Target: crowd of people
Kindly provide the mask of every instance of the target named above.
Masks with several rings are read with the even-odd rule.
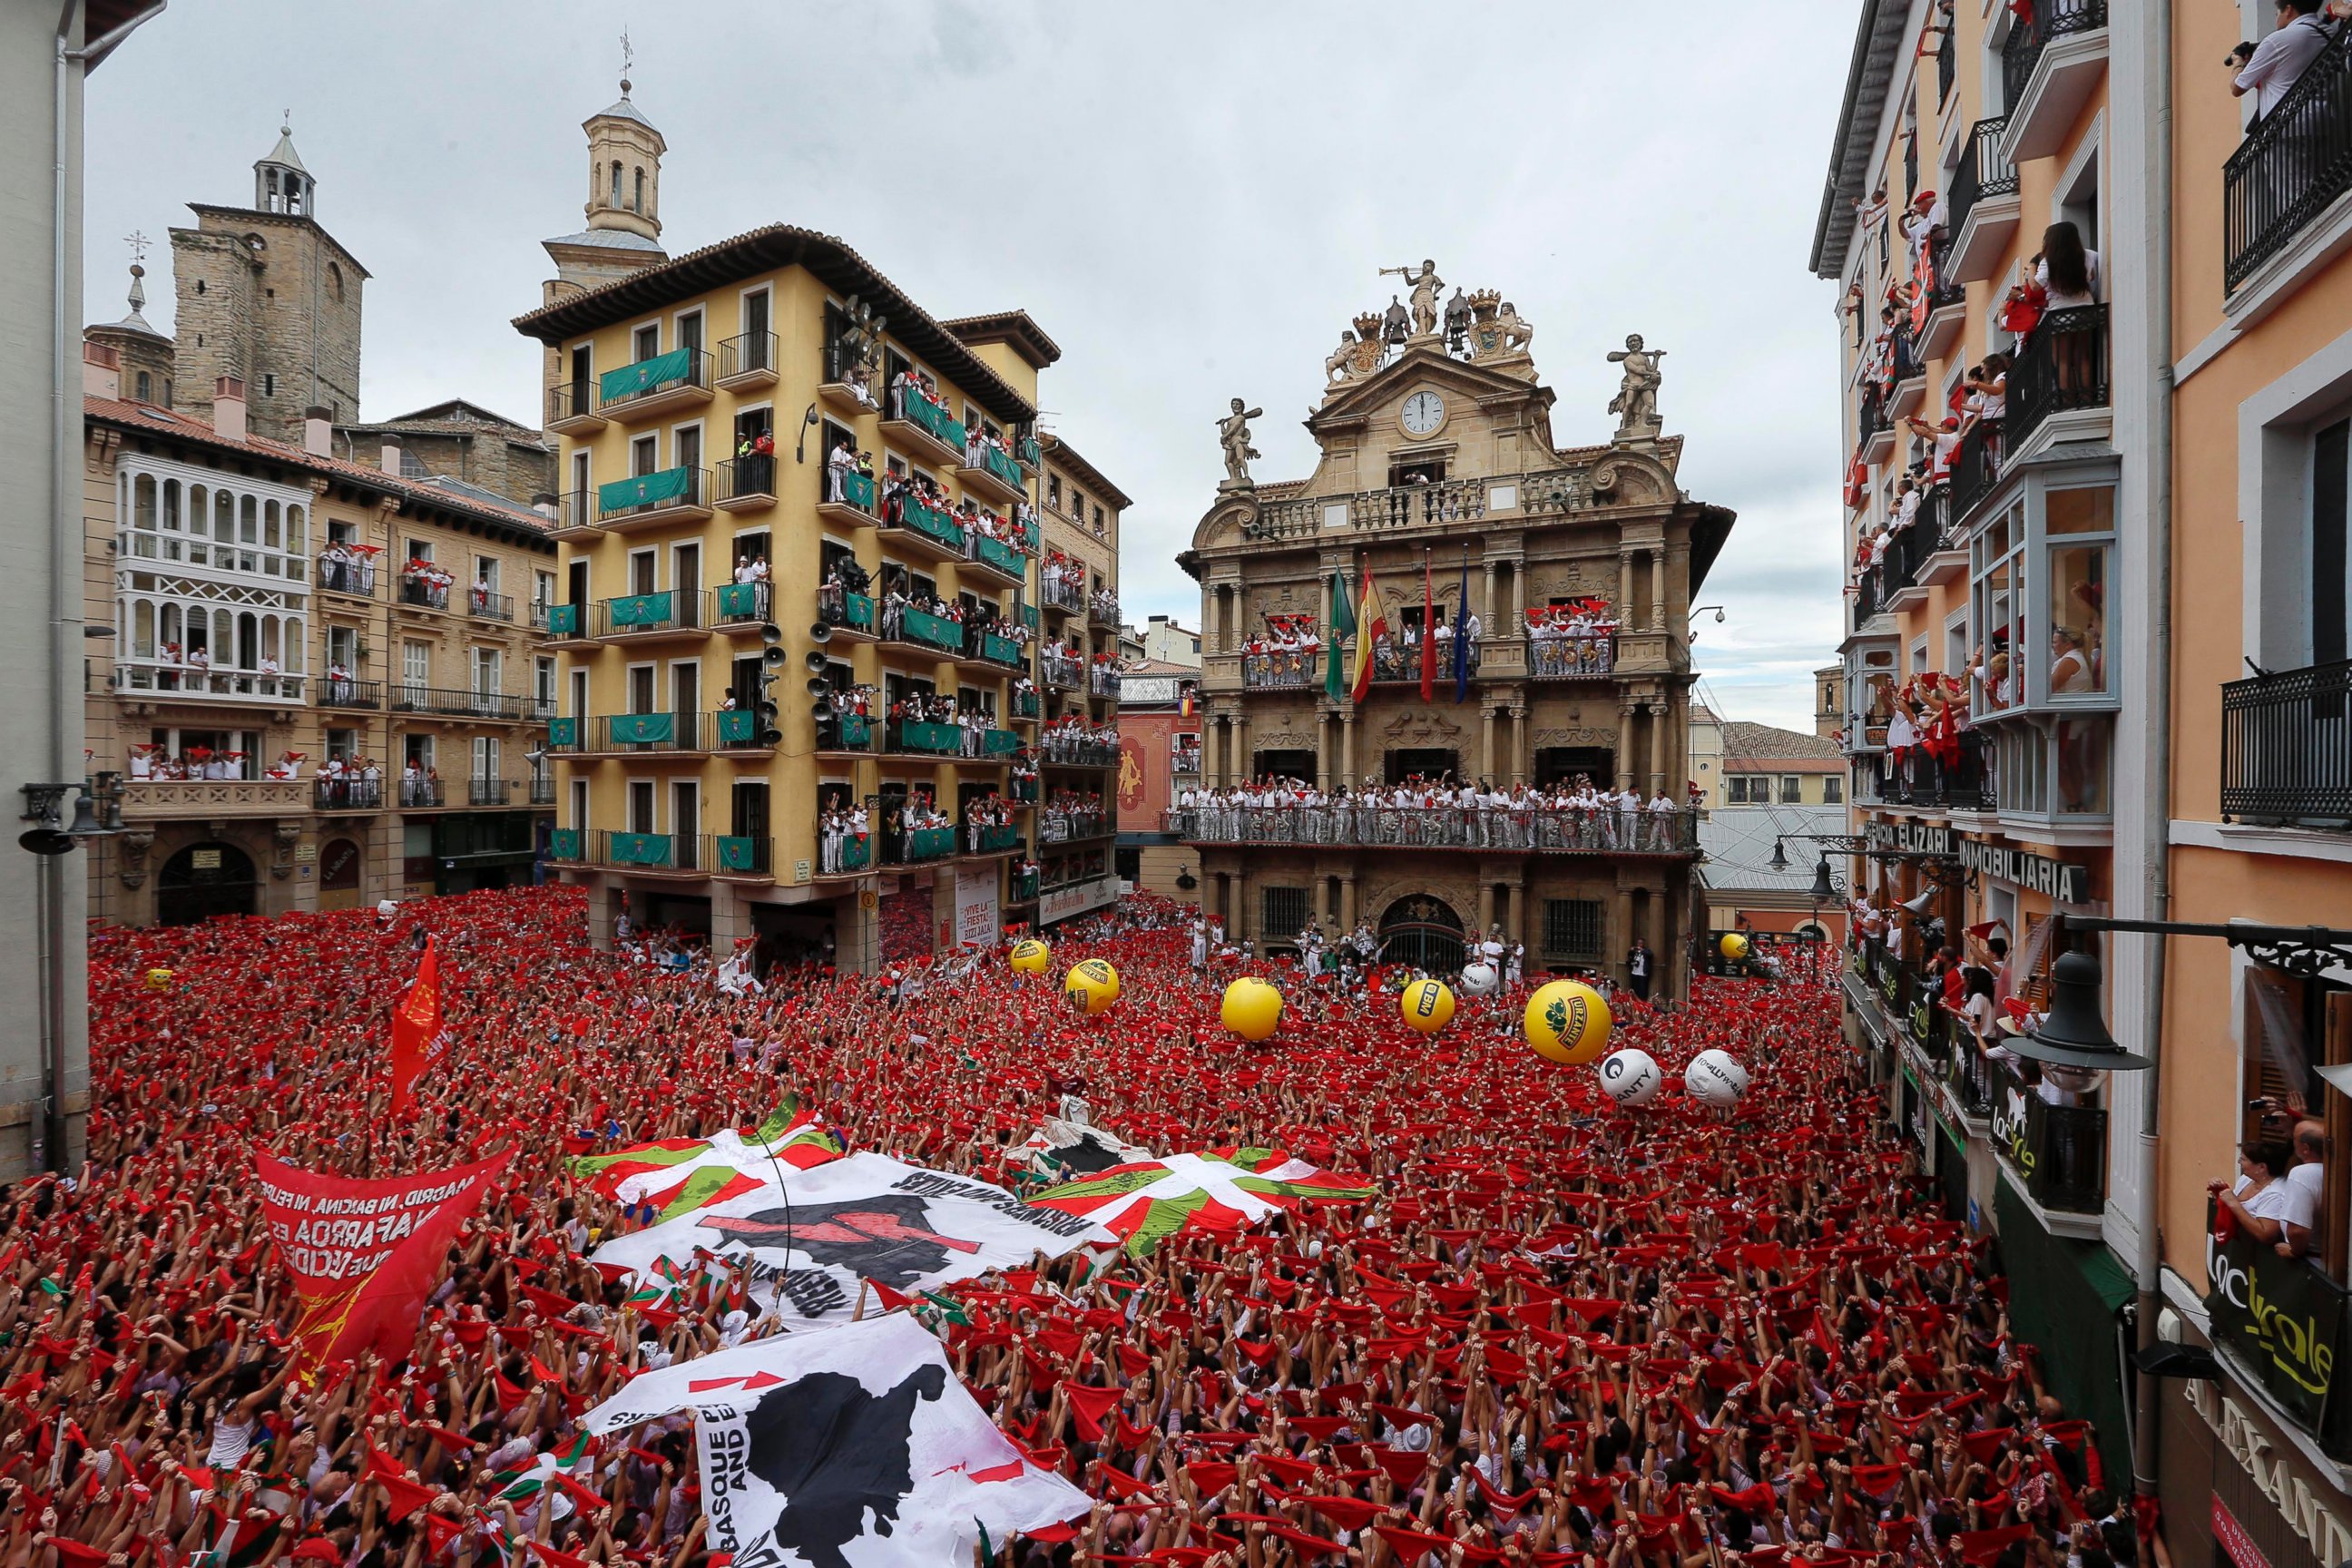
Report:
[[[1520,849],[1684,852],[1696,849],[1696,796],[1679,802],[1661,789],[1645,801],[1632,786],[1609,790],[1582,774],[1546,787],[1522,784],[1504,787],[1448,774],[1433,779],[1413,774],[1398,782],[1326,789],[1297,777],[1264,777],[1238,786],[1187,788],[1178,793],[1169,830],[1195,841]]]
[[[1044,800],[1042,811],[1042,838],[1044,842],[1063,842],[1096,837],[1110,831],[1102,792],[1056,788]]]
[[[1615,1035],[1675,1071],[1701,1047],[1731,1049],[1757,1079],[1733,1114],[1669,1097],[1632,1116],[1612,1107],[1589,1070],[1548,1068],[1516,1038],[1522,993],[1465,1005],[1445,1035],[1423,1039],[1398,1019],[1394,967],[1349,958],[1347,984],[1299,984],[1287,959],[1254,966],[1286,987],[1283,1032],[1253,1048],[1218,1027],[1218,992],[1241,958],[1173,907],[1143,899],[1055,932],[1055,966],[1098,955],[1123,975],[1118,1006],[1089,1020],[992,957],[899,955],[875,979],[806,964],[733,995],[623,925],[620,954],[590,950],[577,895],[551,889],[471,894],[369,911],[97,934],[92,945],[92,1101],[87,1163],[6,1191],[12,1241],[0,1287],[0,1472],[11,1561],[49,1568],[314,1561],[369,1568],[636,1563],[709,1568],[691,1424],[672,1417],[583,1447],[575,1418],[632,1375],[778,1331],[727,1258],[708,1258],[655,1306],[583,1256],[644,1219],[572,1176],[569,1156],[753,1124],[793,1089],[843,1146],[1034,1190],[1024,1141],[1076,1092],[1095,1121],[1157,1152],[1265,1144],[1361,1179],[1372,1200],[1290,1211],[1256,1228],[1186,1230],[1089,1271],[1076,1257],[952,1287],[959,1311],[937,1321],[955,1368],[1013,1442],[1097,1500],[1066,1525],[990,1545],[1013,1568],[1151,1563],[1239,1568],[1339,1560],[1370,1568],[1675,1564],[2136,1568],[2150,1548],[2101,1465],[2095,1433],[2055,1406],[1982,1246],[1932,1207],[1936,1194],[1841,1039],[1832,973],[1793,964],[1774,988],[1702,979],[1671,1015],[1619,994]],[[406,1353],[315,1368],[287,1353],[296,1301],[261,1226],[256,1154],[341,1175],[444,1170],[501,1149],[514,1160],[464,1231]],[[388,1012],[429,932],[438,955],[453,1054],[412,1115],[391,1114],[381,1072]]]
[[[1551,677],[1608,674],[1613,668],[1617,619],[1604,601],[1584,598],[1566,605],[1528,608],[1527,616],[1530,675]]]
[[[1117,761],[1119,733],[1116,722],[1095,722],[1073,713],[1043,725],[1036,743],[1046,763],[1093,765]]]

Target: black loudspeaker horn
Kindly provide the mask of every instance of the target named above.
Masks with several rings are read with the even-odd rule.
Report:
[[[806,689],[811,696],[821,698],[829,697],[833,689],[829,682],[820,678],[811,678],[806,684]]]
[[[761,658],[762,665],[768,669],[778,669],[789,663],[789,654],[780,646],[770,646],[762,652]]]
[[[803,656],[804,666],[814,673],[822,673],[827,667],[827,659],[823,652],[813,649]]]
[[[759,630],[763,644],[773,647],[783,640],[784,633],[781,627],[773,623],[763,623]]]
[[[760,731],[760,741],[762,745],[772,748],[780,744],[783,738],[781,731],[772,727]]]
[[[809,636],[813,642],[821,645],[830,642],[834,635],[834,628],[830,623],[817,622],[812,626]]]

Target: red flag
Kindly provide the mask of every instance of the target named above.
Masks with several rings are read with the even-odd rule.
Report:
[[[427,1068],[437,1066],[446,1047],[436,950],[429,936],[414,981],[394,1013],[391,1064],[394,1112],[402,1113],[414,1105],[414,1085]]]
[[[1425,701],[1433,700],[1434,654],[1434,632],[1433,591],[1431,574],[1431,561],[1429,552],[1424,551],[1424,597],[1423,616],[1421,630],[1421,697]]]

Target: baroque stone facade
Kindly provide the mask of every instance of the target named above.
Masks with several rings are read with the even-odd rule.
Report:
[[[1727,537],[1732,513],[1686,498],[1675,479],[1683,441],[1646,428],[1656,406],[1657,353],[1625,370],[1627,394],[1644,417],[1601,446],[1556,446],[1548,389],[1525,349],[1533,330],[1489,289],[1435,312],[1433,266],[1404,270],[1412,302],[1360,316],[1327,368],[1332,380],[1306,422],[1321,457],[1305,480],[1223,482],[1181,563],[1202,584],[1204,780],[1214,788],[1270,775],[1303,776],[1327,790],[1445,773],[1459,780],[1543,786],[1586,773],[1598,784],[1683,800],[1686,784],[1690,598]],[[1526,944],[1530,967],[1624,973],[1624,957],[1637,935],[1660,952],[1662,989],[1677,994],[1685,984],[1693,853],[1276,846],[1202,844],[1204,906],[1239,934],[1285,944],[1307,919],[1345,931],[1364,921],[1383,931],[1501,931]],[[1269,680],[1249,651],[1275,616],[1310,621],[1331,659],[1352,648],[1333,633],[1335,593],[1355,603],[1368,572],[1385,601],[1393,647],[1413,652],[1427,572],[1439,621],[1452,626],[1464,594],[1483,628],[1477,668],[1458,704],[1450,668],[1424,703],[1417,678],[1373,680],[1358,700],[1345,679],[1334,695],[1318,663],[1302,679]],[[1606,654],[1572,675],[1536,661],[1528,616],[1580,601],[1605,601]]]

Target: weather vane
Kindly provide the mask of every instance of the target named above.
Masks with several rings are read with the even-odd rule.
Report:
[[[153,243],[141,231],[135,228],[131,235],[125,237],[123,242],[132,249],[134,264],[142,263],[146,250]]]
[[[623,86],[625,93],[628,90],[628,79],[633,71],[634,53],[633,47],[625,27],[620,38],[624,55]]]

